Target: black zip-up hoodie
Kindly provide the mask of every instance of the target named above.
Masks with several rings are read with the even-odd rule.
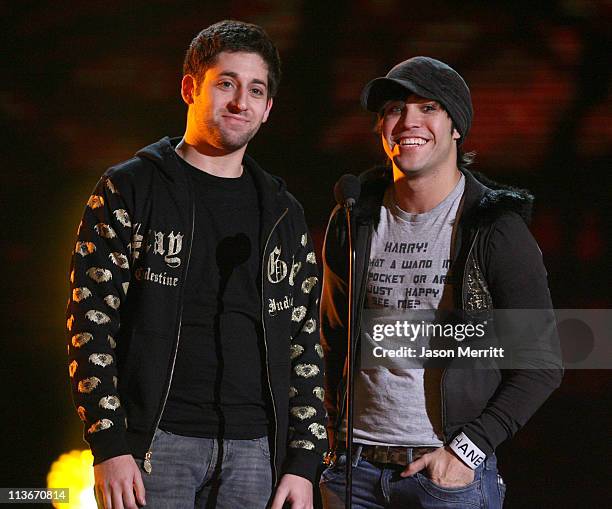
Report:
[[[70,270],[71,293],[67,311],[69,368],[75,405],[84,425],[84,437],[91,447],[95,464],[125,453],[144,460],[145,471],[155,467],[155,446],[151,447],[153,435],[161,417],[169,389],[179,346],[184,283],[187,275],[195,220],[193,190],[174,150],[178,139],[165,138],[137,152],[135,157],[109,169],[98,182],[87,204],[78,232]],[[266,357],[265,362],[274,420],[269,434],[275,483],[283,473],[292,473],[313,480],[327,443],[324,424],[322,351],[319,341],[318,308],[320,283],[314,252],[301,205],[286,189],[282,180],[263,171],[252,158],[245,156],[243,163],[254,179],[260,201],[261,217],[260,251],[261,255],[261,313]]]
[[[533,197],[526,191],[502,185],[462,169],[465,179],[465,189],[460,208],[460,217],[452,248],[452,269],[455,276],[454,295],[455,308],[469,313],[487,312],[493,309],[551,309],[552,305],[541,253],[527,226],[531,213]],[[441,380],[443,433],[446,444],[462,432],[487,455],[491,454],[501,442],[511,437],[530,417],[560,383],[562,375],[562,366],[557,352],[538,351],[532,347],[536,338],[525,337],[521,349],[515,355],[534,356],[528,360],[541,369],[446,369]],[[347,239],[345,221],[338,207],[331,214],[324,245],[323,260],[324,270],[321,309],[321,338],[325,353],[325,404],[329,417],[327,425],[330,442],[334,442],[344,412],[346,361],[347,281]],[[390,168],[378,167],[361,174],[361,196],[355,208],[356,325],[365,302],[365,288],[372,234],[378,225],[384,192],[392,181]]]

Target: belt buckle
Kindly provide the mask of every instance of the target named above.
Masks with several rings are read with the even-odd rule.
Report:
[[[397,465],[406,465],[408,462],[408,452],[407,448],[403,447],[393,447],[389,454],[389,463]]]
[[[375,462],[382,463],[386,463],[388,446],[374,446],[373,455],[373,459]]]
[[[375,457],[377,462],[388,464],[393,462],[393,447],[386,445],[388,446],[376,446],[375,451]]]

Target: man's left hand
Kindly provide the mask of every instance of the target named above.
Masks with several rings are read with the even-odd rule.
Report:
[[[435,451],[424,455],[407,466],[400,475],[403,477],[411,476],[420,471],[426,469],[429,479],[434,483],[439,486],[447,488],[456,488],[465,486],[474,481],[474,471],[462,462],[451,450],[446,447],[441,447]]]
[[[291,474],[284,474],[281,479],[276,490],[271,509],[282,509],[284,503],[289,503],[292,509],[313,509],[313,484],[308,480],[299,476]]]

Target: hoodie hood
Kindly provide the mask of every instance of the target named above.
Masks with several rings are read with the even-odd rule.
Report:
[[[154,164],[157,169],[172,182],[185,180],[187,185],[186,175],[181,164],[180,157],[174,150],[182,138],[178,137],[171,138],[166,137],[139,150],[135,155]],[[243,160],[243,165],[253,176],[260,200],[260,204],[264,209],[274,212],[289,205],[280,203],[286,201],[287,190],[285,182],[280,178],[269,173],[262,169],[254,159],[245,153]]]
[[[181,139],[180,137],[173,138],[165,137],[158,141],[143,148],[136,152],[135,156],[152,162],[160,172],[164,173],[166,177],[173,181],[177,179],[182,172],[181,169],[179,158],[175,151],[175,147]]]
[[[490,223],[505,212],[516,212],[526,224],[530,224],[534,198],[529,191],[498,183],[477,172],[471,172],[464,168],[460,168],[466,179],[462,223],[479,225]],[[358,175],[362,187],[361,195],[354,212],[355,218],[359,223],[377,226],[380,219],[380,208],[386,188],[392,183],[392,173],[390,168],[385,166],[377,166]]]

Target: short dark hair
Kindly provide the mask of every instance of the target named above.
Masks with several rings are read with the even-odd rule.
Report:
[[[476,156],[476,151],[464,152],[461,147],[458,147],[457,154],[457,168],[466,168],[473,164],[475,160]]]
[[[471,165],[474,161],[476,157],[476,151],[464,152],[462,144],[457,144],[457,168],[466,168]],[[456,129],[454,122],[452,122],[451,133]],[[457,129],[458,133],[460,131]]]
[[[201,83],[206,70],[215,64],[217,55],[222,52],[239,52],[256,53],[264,60],[268,68],[268,97],[274,97],[277,92],[281,77],[281,66],[279,54],[277,49],[263,28],[257,25],[234,20],[223,20],[204,29],[193,39],[186,53],[183,66],[183,75],[189,74],[195,77],[197,82]]]

